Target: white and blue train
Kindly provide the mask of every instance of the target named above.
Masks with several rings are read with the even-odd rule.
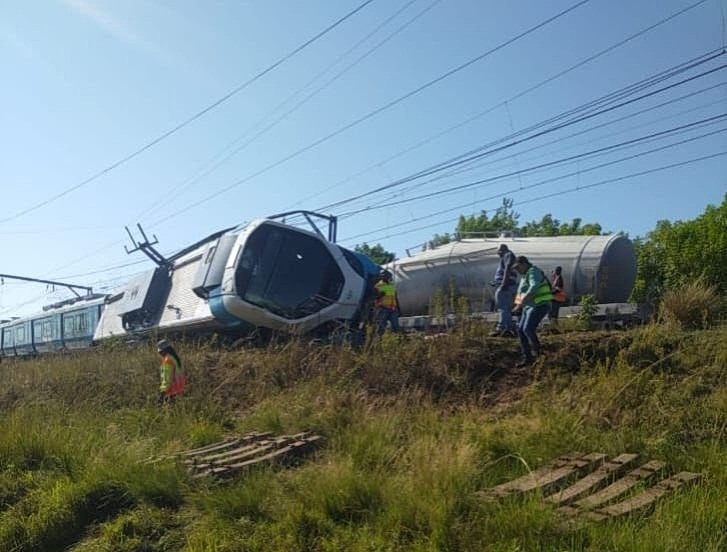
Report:
[[[31,316],[2,321],[0,325],[0,353],[5,357],[35,355],[33,354],[86,348],[92,345],[96,328],[105,304],[105,295],[92,295],[77,301],[69,301],[50,306],[42,313]]]
[[[285,213],[289,216],[301,215],[310,221],[312,231],[280,222],[282,215],[256,220],[245,225],[217,232],[165,260],[147,243],[140,246],[158,265],[133,279],[112,294],[78,299],[47,308],[42,314],[5,321],[0,324],[1,351],[3,356],[20,356],[87,347],[106,338],[144,334],[152,331],[160,333],[183,333],[218,332],[236,336],[258,328],[294,333],[329,332],[338,327],[355,323],[361,318],[380,267],[365,256],[335,245],[335,217],[325,217],[329,222],[329,236],[324,236],[313,222],[314,212]]]
[[[315,332],[327,334],[338,329],[358,328],[369,309],[375,281],[381,268],[363,255],[336,245],[336,218],[302,211],[268,217],[215,233],[167,259],[161,256],[148,241],[136,245],[158,265],[106,296],[92,296],[51,306],[41,314],[0,322],[0,349],[2,356],[21,356],[87,347],[108,338],[143,335],[151,332],[192,334],[212,332],[238,336],[257,328],[296,334]],[[508,237],[464,239],[418,253],[388,266],[396,282],[403,316],[415,317],[431,312],[431,299],[438,291],[455,289],[466,298],[472,312],[485,312],[492,303],[494,289],[489,283],[498,263],[497,247],[503,241],[518,255],[526,255],[546,272],[561,266],[570,303],[575,304],[582,295],[592,294],[601,305],[627,302],[636,277],[636,260],[633,245],[626,236],[618,234],[606,236]],[[310,225],[311,231],[284,222],[291,216],[303,217]],[[313,221],[317,217],[328,221],[328,237],[323,234]]]

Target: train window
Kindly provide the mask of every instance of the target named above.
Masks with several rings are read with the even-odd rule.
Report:
[[[76,316],[72,314],[64,316],[64,333],[66,337],[71,337],[75,336],[76,332]]]
[[[52,320],[44,320],[41,324],[41,339],[44,341],[48,341],[52,339],[53,335],[53,331]]]
[[[15,329],[15,333],[16,343],[20,344],[25,342],[25,326],[20,326]]]
[[[236,276],[237,293],[246,301],[289,319],[302,318],[316,312],[333,303],[339,298],[345,280],[335,261],[323,243],[314,237],[292,230],[271,226],[262,226],[250,235],[237,267]]]
[[[88,326],[87,313],[80,313],[77,318],[78,322],[78,329],[79,333],[84,333],[88,330]]]

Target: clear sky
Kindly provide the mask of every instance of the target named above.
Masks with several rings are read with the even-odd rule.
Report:
[[[314,209],[366,192],[528,127],[725,45],[726,0],[709,0],[530,92],[523,92],[693,4],[698,0],[593,0],[348,129],[337,131],[574,5],[578,0],[377,0],[234,96],[141,154],[83,185],[84,181],[168,131],[262,71],[363,2],[359,0],[0,0],[0,234],[4,245],[0,273],[67,280],[104,290],[152,264],[139,253],[127,256],[125,226],[140,223],[158,238],[161,252],[173,252],[219,229],[292,208]],[[522,223],[549,213],[562,220],[578,217],[633,236],[646,234],[659,219],[690,219],[700,214],[708,203],[719,204],[727,191],[727,155],[567,193],[558,192],[727,151],[727,118],[603,154],[417,201],[405,201],[415,196],[512,172],[727,113],[727,70],[722,69],[637,102],[486,157],[466,171],[429,182],[425,178],[329,211],[336,215],[367,206],[376,208],[339,221],[340,244],[380,243],[397,253],[455,227],[457,215],[496,209],[503,194],[513,198]],[[37,311],[42,304],[69,296],[67,292],[7,280],[0,288],[0,318]],[[646,93],[727,63],[725,55],[652,87]],[[620,159],[687,139],[685,143],[618,163]]]

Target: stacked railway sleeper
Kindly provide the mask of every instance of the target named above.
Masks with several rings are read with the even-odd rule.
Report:
[[[243,436],[180,453],[171,457],[184,464],[193,478],[198,479],[212,476],[222,478],[242,475],[251,468],[269,465],[291,466],[296,464],[322,444],[324,437],[307,432],[290,435],[276,436],[269,432],[252,432]]]
[[[545,502],[556,507],[559,514],[570,519],[582,518],[594,521],[601,521],[628,515],[648,512],[658,500],[678,489],[694,484],[701,478],[701,474],[684,471],[668,476],[666,463],[658,460],[652,460],[639,465],[637,454],[625,453],[609,459],[604,453],[572,453],[561,456],[542,467],[518,478],[479,492],[480,497],[489,501],[495,501],[511,497],[539,493]]]

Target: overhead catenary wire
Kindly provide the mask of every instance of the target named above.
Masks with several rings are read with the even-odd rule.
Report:
[[[389,102],[346,124],[332,132],[287,155],[249,175],[237,180],[226,186],[168,215],[156,223],[159,224],[201,205],[263,174],[336,137],[370,119],[415,96],[491,55],[567,14],[591,1],[589,0],[582,0],[576,3],[513,37],[484,52]]]
[[[667,136],[704,125],[721,121],[727,118],[727,113],[722,113],[717,115],[636,138],[619,142],[577,154],[520,169],[507,173],[490,177],[451,187],[398,200],[392,203],[372,205],[357,210],[341,213],[338,218],[348,217],[358,214],[388,207],[431,198],[493,183],[502,180],[549,168],[620,149]]]
[[[624,90],[629,90],[635,87],[639,90],[645,89],[641,83],[660,77],[655,82],[662,82],[673,76],[718,58],[724,54],[720,51],[714,50],[707,55],[694,58],[685,64],[681,64],[650,78],[597,99],[530,126],[517,132],[489,142],[469,151],[373,189],[317,208],[318,211],[329,210],[346,204],[402,185],[447,169],[471,162],[567,127],[626,106],[714,73],[727,67],[727,63],[647,93],[598,110],[592,110],[593,105],[604,105],[608,99],[626,97]],[[584,114],[559,122],[568,116],[577,115],[579,111],[584,111]],[[538,131],[523,138],[517,137],[533,131]],[[547,127],[552,122],[554,126]]]
[[[258,73],[213,102],[155,138],[127,155],[98,171],[80,182],[73,185],[54,195],[13,214],[0,219],[0,223],[8,222],[41,208],[83,187],[130,161],[176,133],[193,122],[199,119],[245,89],[252,84],[272,71],[327,34],[373,2],[375,0],[364,0],[363,2],[315,35],[298,46]]]
[[[510,160],[513,156],[526,154],[546,147],[555,144],[564,142],[573,138],[638,116],[670,104],[676,103],[714,89],[727,85],[726,81],[683,95],[673,99],[582,130],[549,141],[515,153],[493,159],[487,159],[462,168],[456,168],[448,172],[442,173],[423,181],[415,183],[394,192],[385,197],[380,201],[389,201],[402,196],[415,188],[420,190],[430,184],[478,170],[486,166],[490,166]],[[603,139],[618,135],[681,116],[716,105],[725,103],[725,99],[720,99],[709,102],[665,116],[612,132],[586,141],[560,148],[554,152],[542,153],[528,160],[533,161],[551,155],[603,140]]]
[[[195,175],[170,188],[149,206],[136,216],[137,220],[143,218],[159,206],[167,203],[166,198],[172,195],[176,197],[211,174],[312,99],[385,44],[403,31],[437,5],[442,0],[435,0],[358,57],[333,76],[271,122],[256,132],[255,129],[259,127],[321,78],[359,47],[405,11],[412,5],[421,0],[410,0],[360,39],[325,68],[314,76],[275,107],[244,133],[236,138],[224,148],[204,163]]]
[[[571,193],[579,191],[593,188],[612,183],[619,182],[634,178],[700,162],[713,159],[727,155],[727,151],[722,151],[717,153],[698,157],[646,170],[636,172],[622,176],[603,180],[590,184],[578,186],[537,197],[512,203],[515,205],[520,205],[539,201],[567,193]],[[449,218],[445,220],[441,220],[411,229],[396,232],[396,234],[390,234],[378,236],[368,241],[378,241],[395,236],[400,236],[428,229],[445,224],[451,224],[457,221],[458,219]],[[430,219],[440,213],[433,213],[424,218]]]
[[[501,198],[520,192],[528,190],[589,172],[648,155],[718,134],[727,131],[726,127],[694,137],[689,138],[638,153],[590,167],[538,181],[525,186],[520,186],[494,194],[477,202],[479,203]],[[390,230],[428,219],[449,212],[459,211],[470,206],[472,202],[441,210],[408,220],[393,224],[345,238],[350,241],[364,237],[386,230]]]
[[[323,190],[302,199],[293,204],[289,208],[303,203],[330,191],[376,168],[384,165],[415,150],[488,114],[505,105],[531,93],[567,74],[609,53],[705,3],[708,0],[700,0],[642,29],[551,76],[527,88],[503,101],[478,112],[447,128],[391,155],[384,159],[338,181]]]

